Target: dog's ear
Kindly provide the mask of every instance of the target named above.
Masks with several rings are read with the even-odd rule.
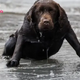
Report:
[[[30,10],[27,12],[26,17],[29,22],[32,22],[33,16],[32,17],[33,13],[33,7],[35,6],[32,6]]]
[[[60,27],[66,27],[70,26],[70,24],[68,20],[68,18],[66,14],[66,13],[62,7],[58,4],[59,14],[58,22],[59,22]]]
[[[30,9],[27,13],[25,17],[30,23],[34,23],[33,22],[35,18],[34,17],[34,11],[36,7],[36,5],[38,1],[39,0],[37,0]]]

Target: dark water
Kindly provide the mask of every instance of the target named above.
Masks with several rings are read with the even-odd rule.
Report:
[[[20,28],[23,22],[24,15],[35,0],[30,1],[26,0],[22,0],[20,3],[19,0],[12,0],[14,1],[8,0],[0,0],[0,10],[1,8],[4,12],[5,13],[0,13],[0,80],[80,80],[80,58],[76,55],[75,51],[72,48],[67,42],[66,40],[65,40],[63,45],[59,52],[55,55],[51,56],[49,60],[48,61],[46,60],[40,61],[24,60],[22,59],[20,63],[19,67],[15,68],[7,68],[6,65],[7,60],[3,59],[1,55],[2,55],[3,47],[4,47],[4,43],[7,41],[10,34],[15,32],[16,30]],[[76,34],[79,41],[80,41],[80,8],[78,4],[80,3],[80,1],[78,0],[69,1],[67,0],[63,1],[59,0],[55,0],[57,1],[62,5],[68,15],[70,23]],[[13,7],[15,7],[14,11],[13,12]],[[72,4],[70,4],[74,2],[76,3]],[[22,11],[20,10],[18,9],[22,9]],[[21,4],[18,4],[19,3]]]

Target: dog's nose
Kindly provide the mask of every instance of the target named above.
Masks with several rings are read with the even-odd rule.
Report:
[[[43,22],[45,25],[49,25],[49,23],[50,23],[48,19],[44,19]]]

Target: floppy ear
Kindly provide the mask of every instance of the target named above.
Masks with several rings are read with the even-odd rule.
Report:
[[[30,10],[27,12],[26,17],[29,22],[32,23],[32,19],[33,9],[33,5]]]
[[[66,27],[70,26],[67,15],[66,14],[63,8],[58,4],[59,12],[59,16],[58,20],[59,18],[59,23],[60,27]]]
[[[39,1],[37,0],[30,9],[27,13],[25,17],[30,23],[33,23],[34,19],[34,17],[33,13],[35,8],[36,8],[36,3]]]

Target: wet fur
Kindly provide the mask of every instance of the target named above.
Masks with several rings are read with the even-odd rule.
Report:
[[[65,39],[66,39],[76,52],[79,57],[80,55],[80,44],[76,37],[75,33],[74,32],[71,27],[70,22],[69,24],[68,18],[63,8],[57,3],[52,0],[37,0],[33,5],[30,10],[29,10],[25,16],[23,24],[20,30],[16,32],[14,33],[16,34],[11,35],[9,39],[5,45],[4,52],[3,51],[3,56],[9,56],[12,58],[8,61],[7,66],[10,67],[14,67],[19,65],[19,62],[21,58],[29,58],[33,59],[40,60],[46,59],[53,55],[57,53],[61,47],[64,40]],[[49,21],[49,24],[45,23],[44,25],[44,21],[46,21],[41,19],[41,18],[45,19],[46,17]],[[43,9],[42,14],[39,12],[41,6],[44,6],[45,9]],[[51,7],[52,11],[51,13],[50,13],[48,8]],[[44,26],[47,25],[49,26]],[[45,30],[46,29],[48,30]]]

